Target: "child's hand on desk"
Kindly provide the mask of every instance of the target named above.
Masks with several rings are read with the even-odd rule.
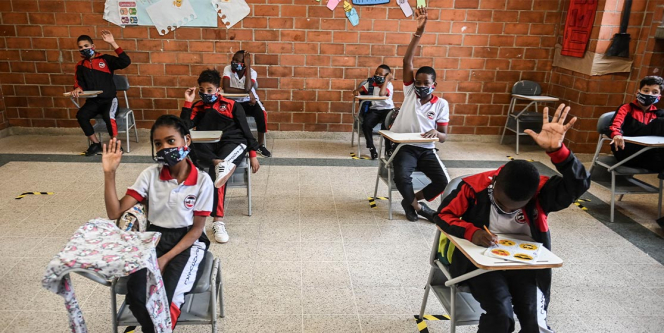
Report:
[[[353,93],[354,96],[359,96],[360,94],[361,93],[357,90],[354,90]]]
[[[250,157],[250,164],[252,171],[252,173],[256,173],[259,170],[260,166],[259,162],[257,157]]]
[[[616,150],[624,149],[625,147],[625,143],[624,139],[622,135],[615,135],[610,143],[611,144],[615,146]]]
[[[471,242],[476,245],[482,246],[484,247],[488,247],[492,245],[497,242],[497,237],[494,235],[489,234],[487,231],[483,230],[479,229],[481,230],[478,230],[473,234]]]
[[[72,92],[71,90],[71,96],[75,98],[78,98],[79,94],[83,92],[83,89],[79,87],[75,88]]]
[[[185,92],[185,101],[189,102],[193,102],[196,94],[197,87],[189,87]]]
[[[570,107],[560,103],[551,121],[549,122],[548,107],[544,108],[543,115],[543,125],[540,133],[536,133],[529,129],[525,130],[524,132],[531,136],[536,141],[539,146],[543,148],[548,152],[553,152],[557,150],[562,146],[565,134],[573,125],[576,122],[577,118],[575,117],[566,124],[568,125],[564,125],[565,118],[567,117]]]
[[[121,141],[114,138],[109,141],[108,147],[105,143],[103,146],[102,153],[102,166],[105,173],[115,172],[120,164],[121,159],[122,155],[121,146]]]
[[[437,138],[439,132],[435,129],[433,129],[420,135],[424,138]]]

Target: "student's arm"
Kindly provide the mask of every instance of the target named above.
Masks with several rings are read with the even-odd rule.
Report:
[[[421,133],[422,137],[429,138],[436,138],[442,143],[446,141],[448,127],[449,121],[449,104],[445,100],[441,100],[437,103],[442,103],[442,109],[439,114],[436,120],[436,130],[432,130],[422,134]]]
[[[110,141],[108,146],[104,143],[102,153],[102,164],[105,180],[105,184],[104,197],[107,214],[109,219],[116,219],[120,217],[122,213],[137,204],[140,200],[131,195],[125,195],[122,199],[118,200],[116,189],[115,174],[120,162],[122,155],[120,141],[114,138]],[[147,192],[147,174],[141,172],[141,174],[132,188],[136,188],[135,192],[144,191],[139,195],[144,198]]]
[[[258,160],[256,156],[256,151],[258,150],[259,144],[253,136],[250,129],[246,119],[246,115],[242,106],[238,103],[234,103],[233,109],[232,111],[234,116],[233,117],[236,124],[241,130],[244,136],[247,141],[251,167],[253,173],[257,172],[260,166]]]
[[[462,219],[463,214],[475,204],[475,193],[471,187],[462,181],[443,201],[440,207],[443,207],[438,214],[434,216],[434,222],[446,233],[453,236],[466,239],[477,245],[488,247],[494,242],[493,237],[484,230],[479,228],[471,222]]]
[[[544,108],[542,131],[539,133],[529,130],[524,131],[528,134],[547,152],[556,168],[563,176],[556,175],[552,177],[544,184],[539,193],[539,203],[546,214],[566,208],[571,204],[589,189],[591,183],[590,176],[583,165],[563,143],[564,137],[567,131],[576,122],[576,116],[564,126],[565,119],[570,109],[561,103],[552,119],[550,123],[548,119],[548,108]]]
[[[369,81],[365,80],[361,82],[353,92],[354,96],[358,96],[361,95],[366,94],[366,88],[364,87],[368,82]]]
[[[247,69],[250,70],[251,76],[250,74],[251,82],[251,87],[249,90],[250,102],[248,103],[252,106],[256,104],[256,100],[257,78],[257,73],[256,71],[252,69]],[[246,80],[245,78],[245,82],[246,84]]]
[[[233,73],[230,65],[228,65],[224,68],[223,72],[222,83],[222,90],[226,93],[236,93],[240,94],[242,93],[246,93],[244,89],[242,88],[238,88],[232,87],[230,83],[230,79],[231,75],[235,75]]]
[[[76,65],[75,73],[75,77],[74,90],[71,91],[72,97],[77,98],[79,94],[86,90],[84,77],[82,71],[78,69],[81,65],[81,63],[80,63]]]
[[[158,259],[160,270],[163,270],[168,263],[176,256],[187,249],[198,240],[204,231],[206,218],[211,214],[213,199],[214,188],[209,177],[204,177],[200,190],[193,209],[193,226],[177,244],[169,251],[160,257]]]
[[[104,58],[108,64],[111,70],[122,69],[126,68],[131,64],[131,60],[127,54],[123,51],[115,41],[113,36],[110,31],[106,30],[102,30],[102,39],[110,45],[115,51],[118,57],[106,56]]]
[[[249,52],[245,51],[243,57],[245,65],[245,84],[244,89],[245,93],[250,93],[253,86],[252,76],[251,61],[251,55]]]
[[[631,108],[629,103],[621,106],[616,112],[612,120],[612,123],[609,127],[610,132],[610,136],[612,140],[610,144],[614,144],[617,149],[625,149],[625,142],[623,136],[622,126],[624,122],[625,118],[629,112]]]
[[[184,120],[189,129],[196,127],[204,114],[203,112],[200,112],[199,108],[194,107],[193,103],[197,89],[197,87],[189,87],[185,92],[185,102],[183,106],[181,111],[180,118]]]
[[[381,85],[379,93],[379,96],[390,96],[392,91],[393,91],[391,81],[392,77],[392,73],[388,73],[388,74],[385,78],[385,82]]]
[[[414,82],[413,67],[413,59],[415,50],[418,44],[421,37],[424,32],[427,20],[427,12],[426,8],[422,7],[416,9],[415,13],[415,17],[417,22],[417,29],[413,36],[404,56],[403,61],[403,80],[404,84],[408,84]]]

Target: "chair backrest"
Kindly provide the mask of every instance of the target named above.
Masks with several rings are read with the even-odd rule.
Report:
[[[612,121],[615,114],[615,112],[608,112],[601,115],[598,120],[597,127],[597,132],[600,134],[609,134],[609,125],[610,127]]]
[[[537,96],[541,95],[542,91],[541,86],[536,82],[528,80],[522,80],[515,83],[512,89],[512,94],[515,94],[529,96]]]
[[[441,195],[441,202],[445,201],[445,198],[451,194],[451,192],[455,190],[465,176],[461,176],[453,179],[448,183],[444,191]],[[437,227],[436,229],[436,234],[434,238],[434,242],[430,256],[430,264],[435,266],[434,262],[437,258],[439,247],[441,232]],[[439,212],[443,208],[441,204],[438,209]]]
[[[389,112],[388,113],[384,121],[385,128],[389,130],[395,119],[400,109],[399,107],[395,107],[394,109]]]
[[[128,80],[125,76],[114,74],[113,76],[113,80],[117,91],[127,91],[130,87]]]

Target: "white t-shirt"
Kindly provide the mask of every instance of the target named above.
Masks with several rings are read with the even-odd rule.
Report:
[[[227,65],[223,71],[223,78],[229,78],[230,83],[230,87],[234,88],[243,89],[245,88],[246,76],[245,74],[241,79],[236,72],[233,72],[230,65]],[[251,92],[254,96],[257,102],[264,111],[265,109],[260,101],[255,89],[253,86],[256,82],[257,78],[257,72],[251,68],[251,74],[252,87]],[[249,97],[234,98],[228,97],[237,102],[242,103],[250,101]]]
[[[388,97],[386,100],[374,101],[371,102],[371,109],[381,110],[390,109],[394,109],[394,104],[392,99],[393,91],[393,86],[391,82],[388,81],[386,89],[387,93],[386,97]],[[380,94],[381,86],[373,82],[373,96],[379,96]],[[369,81],[364,81],[362,85],[362,89],[364,93],[368,93],[369,85]]]
[[[148,219],[150,223],[163,228],[181,228],[193,225],[194,216],[209,216],[213,206],[213,195],[214,187],[208,174],[200,171],[187,159],[191,169],[189,176],[180,184],[171,175],[168,166],[156,165],[150,166],[141,173],[134,184],[128,189],[126,194],[131,196],[140,202],[147,197],[149,201]]]
[[[495,206],[491,205],[489,229],[492,233],[499,233],[518,234],[527,235],[532,237],[530,227],[526,220],[523,209],[520,209],[517,213],[508,215],[500,214]]]
[[[404,100],[398,115],[392,126],[391,131],[399,133],[424,133],[437,128],[437,126],[446,126],[449,122],[449,105],[447,101],[434,95],[429,102],[423,105],[415,93],[413,81],[412,83],[404,83]],[[434,142],[428,143],[414,143],[410,145],[426,148],[435,148]]]

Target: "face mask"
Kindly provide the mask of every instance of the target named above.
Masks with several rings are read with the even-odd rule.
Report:
[[[231,63],[231,68],[234,72],[238,72],[242,70],[243,68],[243,67],[242,63],[232,62]]]
[[[655,95],[650,95],[639,93],[637,95],[637,101],[643,105],[645,106],[649,106],[658,102],[659,100],[659,96]]]
[[[207,104],[213,103],[218,99],[217,94],[207,94],[200,92],[199,91],[199,95],[203,102]]]
[[[93,49],[89,48],[87,49],[82,49],[79,51],[82,56],[86,58],[91,58],[94,56],[95,52]]]
[[[156,158],[155,158],[158,163],[172,167],[178,163],[186,158],[190,151],[186,145],[182,147],[176,147],[166,148],[159,150],[156,154]]]
[[[415,89],[415,93],[418,97],[423,98],[425,98],[434,92],[434,87],[425,86],[423,87],[417,87],[416,85]]]
[[[493,193],[493,190],[495,186],[495,184],[488,187],[488,194],[491,204],[497,209],[498,213],[502,215],[511,216],[517,213],[520,210],[516,210],[512,212],[507,212],[502,209],[495,201]]]
[[[385,77],[377,75],[376,74],[373,78],[374,82],[379,85],[384,83],[385,81]]]

